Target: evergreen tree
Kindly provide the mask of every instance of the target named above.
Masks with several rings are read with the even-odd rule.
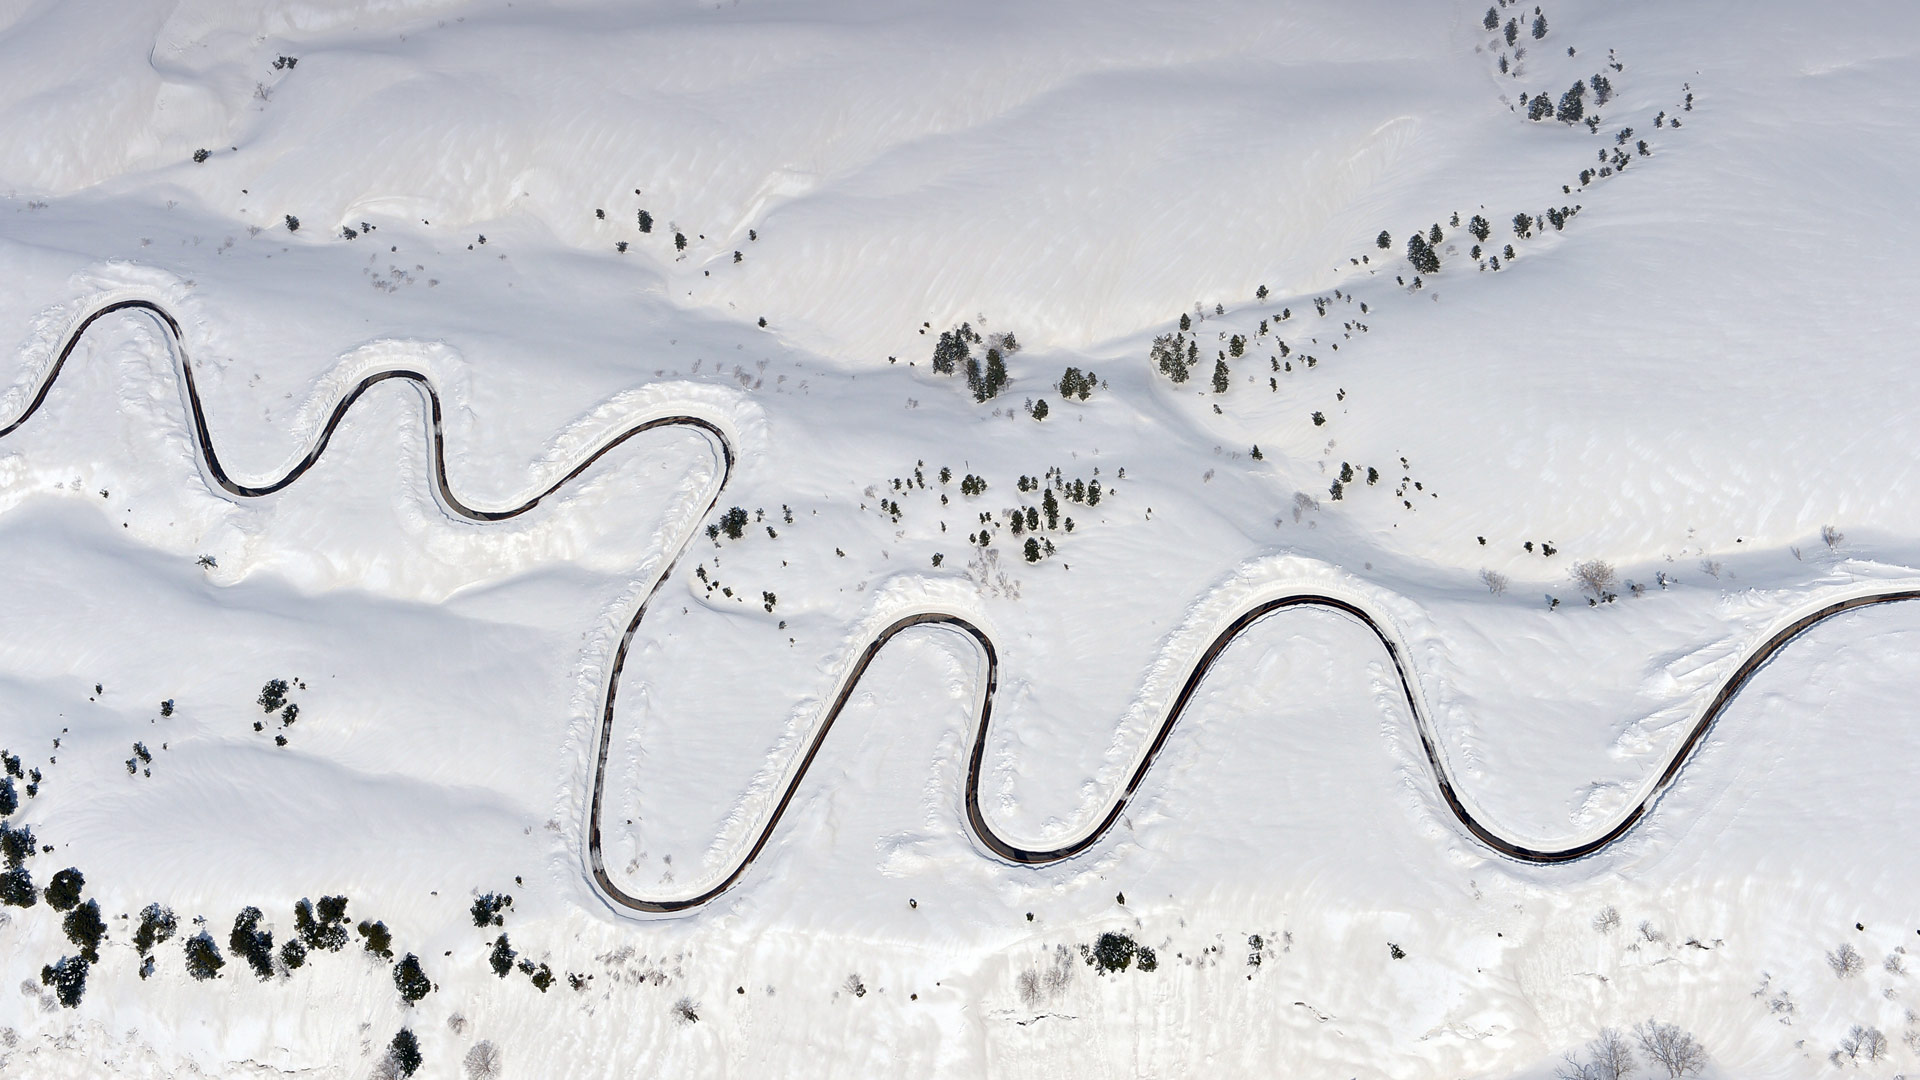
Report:
[[[1058,529],[1060,511],[1058,502],[1054,495],[1053,490],[1050,486],[1043,494],[1042,509],[1046,519],[1046,527],[1050,530]]]
[[[1224,393],[1228,390],[1230,372],[1224,358],[1218,358],[1213,370],[1212,379],[1212,388],[1214,393]]]
[[[1376,236],[1376,246],[1381,249],[1385,250],[1391,248],[1391,239],[1390,234],[1387,230],[1383,230]]]
[[[977,400],[984,401],[996,396],[1004,387],[1007,381],[1008,375],[1000,349],[989,348],[987,355],[987,362],[982,385],[982,392],[977,393]]]
[[[349,939],[345,923],[348,900],[345,896],[323,896],[319,902],[317,916],[312,902],[304,898],[295,904],[295,929],[300,940],[311,950],[338,951],[346,945]]]
[[[395,965],[393,971],[393,977],[396,987],[405,1003],[411,1005],[420,1000],[433,989],[433,985],[422,969],[418,958],[415,954],[409,953]]]
[[[489,963],[496,976],[504,979],[512,970],[517,952],[510,947],[508,936],[503,932],[496,940],[489,955]]]
[[[653,217],[646,209],[638,210],[637,221],[639,231],[644,234],[651,234],[653,226]]]
[[[1613,95],[1610,80],[1605,76],[1596,74],[1591,78],[1590,83],[1595,95],[1595,108],[1604,107]],[[1630,135],[1631,129],[1627,129]]]
[[[1049,408],[1045,400],[1041,399],[1035,403],[1032,414],[1034,419],[1038,421],[1044,420],[1048,414]]]
[[[1530,215],[1523,212],[1515,215],[1513,222],[1514,232],[1523,239],[1531,236],[1534,220]]]
[[[1544,14],[1538,14],[1533,21],[1531,29],[1532,37],[1537,40],[1544,38],[1548,31],[1548,26]]]
[[[1585,83],[1576,80],[1561,98],[1556,116],[1559,121],[1570,124],[1580,121],[1584,116],[1584,105]]]
[[[37,894],[27,867],[16,865],[0,875],[0,904],[24,908],[34,907],[37,902]]]
[[[203,931],[185,942],[186,967],[189,974],[197,980],[203,981],[216,978],[225,962],[209,933]]]
[[[248,906],[237,915],[229,939],[229,950],[245,959],[261,981],[270,978],[272,974],[272,931],[260,929],[259,924],[263,914],[258,907]]]
[[[1189,315],[1183,312],[1180,316],[1179,321],[1179,328],[1181,332],[1191,331],[1191,320]]]
[[[0,817],[9,816],[17,811],[19,803],[17,794],[12,777],[0,777]]]
[[[86,959],[77,956],[63,958],[55,964],[44,966],[41,975],[42,985],[52,987],[60,1004],[67,1008],[77,1007],[83,997],[90,966]]]
[[[1439,257],[1429,244],[1426,237],[1417,232],[1409,237],[1407,248],[1407,257],[1416,272],[1422,274],[1437,273],[1440,268]]]
[[[1517,20],[1510,18],[1504,28],[1504,34],[1505,40],[1508,46],[1512,46],[1516,43],[1518,34],[1518,27]]]
[[[985,401],[984,388],[984,379],[980,362],[969,354],[965,361],[967,386],[977,401]]]
[[[1037,538],[1029,537],[1025,542],[1023,550],[1023,557],[1030,563],[1036,563],[1042,558],[1041,549]]]
[[[1184,350],[1185,342],[1180,335],[1159,335],[1154,341],[1151,351],[1151,358],[1155,361],[1160,372],[1169,377],[1175,384],[1185,382],[1189,374]]]
[[[401,1076],[411,1077],[424,1061],[415,1035],[408,1029],[403,1028],[393,1037],[388,1050],[388,1057]]]
[[[90,900],[68,912],[63,921],[63,930],[69,941],[78,948],[80,957],[89,964],[99,962],[98,947],[106,931],[97,900]]]
[[[279,954],[282,963],[289,971],[298,969],[304,965],[308,954],[308,948],[300,938],[292,937],[285,941],[282,946]]]
[[[363,939],[363,946],[368,953],[388,959],[392,958],[392,935],[382,921],[370,921],[362,920],[355,929]]]
[[[684,252],[687,246],[688,241],[683,233],[676,231],[674,238],[676,251]]]
[[[1541,121],[1553,115],[1553,105],[1551,100],[1544,92],[1534,97],[1528,105],[1527,115],[1530,121]]]
[[[1485,242],[1490,234],[1490,225],[1486,218],[1476,214],[1470,220],[1468,226],[1469,231],[1478,241]]]
[[[933,354],[932,365],[936,374],[953,375],[959,363],[969,359],[970,350],[965,338],[953,331],[946,331],[941,334]]]
[[[80,903],[85,882],[84,875],[76,868],[70,867],[55,874],[44,892],[45,899],[54,910],[63,912],[71,910]]]
[[[1438,223],[1434,223],[1432,226],[1428,235],[1428,240],[1431,245],[1439,245],[1443,239],[1442,229]]]
[[[1489,32],[1493,31],[1499,26],[1499,22],[1495,8],[1489,7],[1483,19],[1483,26]]]
[[[177,921],[172,911],[157,903],[151,903],[142,911],[139,925],[136,929],[133,940],[136,951],[143,956],[150,955],[155,945],[170,939],[177,930]]]
[[[1263,460],[1264,456],[1257,444],[1252,447],[1250,455],[1253,460]]]

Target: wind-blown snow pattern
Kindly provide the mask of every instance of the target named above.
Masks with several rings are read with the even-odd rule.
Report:
[[[0,1075],[399,1075],[418,1046],[420,1075],[1546,1077],[1589,1070],[1603,1028],[1623,1035],[1640,1076],[1665,1075],[1639,1038],[1674,1024],[1711,1078],[1920,1072],[1913,656],[1920,581],[1909,346],[1918,331],[1902,178],[1920,166],[1911,99],[1920,22],[1898,5],[1006,4],[50,3],[0,5],[0,459],[1,900]],[[346,896],[336,931],[295,908]]]

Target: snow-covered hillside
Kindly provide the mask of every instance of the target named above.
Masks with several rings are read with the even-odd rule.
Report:
[[[1920,862],[1912,858],[1920,605],[1885,603],[1826,618],[1773,653],[1688,754],[1688,736],[1755,649],[1828,604],[1920,588],[1919,384],[1903,375],[1920,322],[1903,179],[1920,171],[1920,18],[1899,4],[1411,3],[515,3],[0,0],[0,428],[0,609],[0,1076],[396,1075],[418,1055],[420,1076],[1362,1076],[1533,1080],[1594,1067],[1590,1042],[1615,1028],[1654,1077],[1635,1025],[1697,1039],[1707,1077],[1920,1074]],[[1284,608],[1251,623],[1182,700],[1187,675],[1242,612],[1299,593],[1352,606]],[[1601,838],[1647,803],[1618,841],[1566,863],[1503,856]]]

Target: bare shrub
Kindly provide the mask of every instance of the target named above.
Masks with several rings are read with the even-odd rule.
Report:
[[[1565,1064],[1555,1071],[1559,1080],[1622,1080],[1633,1072],[1637,1065],[1636,1057],[1626,1037],[1615,1028],[1601,1029],[1598,1036],[1587,1045],[1588,1061],[1582,1062],[1572,1052],[1566,1055]]]
[[[1618,587],[1618,579],[1613,566],[1601,560],[1595,559],[1576,563],[1571,570],[1571,576],[1579,587],[1597,600],[1609,599]]]
[[[1676,1078],[1691,1073],[1699,1073],[1706,1063],[1707,1055],[1704,1047],[1689,1033],[1670,1023],[1661,1023],[1650,1019],[1634,1028],[1634,1033],[1641,1047],[1651,1062],[1665,1069],[1669,1078]]]
[[[1876,1062],[1887,1055],[1890,1043],[1879,1029],[1856,1024],[1852,1026],[1847,1036],[1841,1041],[1839,1050],[1830,1055],[1830,1061],[1838,1066],[1843,1056],[1847,1062],[1858,1063],[1863,1057],[1868,1063]]]
[[[843,984],[843,990],[857,998],[862,998],[866,995],[867,990],[858,973],[849,975]]]
[[[1830,550],[1836,549],[1845,539],[1844,534],[1830,524],[1823,525],[1820,531],[1821,539]]]
[[[1905,957],[1904,947],[1897,947],[1894,951],[1886,956],[1883,965],[1885,970],[1891,974],[1905,976],[1908,972]]]
[[[1702,559],[1700,563],[1700,568],[1714,578],[1718,579],[1724,566],[1718,561],[1710,559]]]
[[[1016,986],[1022,1005],[1029,1009],[1037,1008],[1041,1001],[1040,978],[1036,970],[1028,969],[1020,973],[1016,980]]]
[[[1837,949],[1826,954],[1827,962],[1838,978],[1850,978],[1859,974],[1865,968],[1865,958],[1851,945],[1843,942]]]
[[[1489,569],[1484,569],[1480,572],[1479,579],[1488,589],[1490,593],[1497,596],[1504,594],[1507,590],[1509,582],[1507,577],[1500,572]]]
[[[1638,929],[1644,940],[1650,943],[1657,943],[1666,940],[1664,932],[1654,927],[1649,920],[1644,920],[1639,924]]]
[[[503,1060],[500,1050],[489,1040],[478,1041],[468,1052],[462,1061],[468,1080],[496,1080],[503,1075]]]
[[[688,1024],[697,1023],[700,1018],[697,1011],[699,1005],[689,997],[683,996],[672,1006],[672,1011],[678,1022],[682,1024]]]
[[[1598,932],[1604,934],[1610,933],[1621,925],[1621,918],[1616,908],[1609,905],[1596,914],[1592,922],[1593,928]]]

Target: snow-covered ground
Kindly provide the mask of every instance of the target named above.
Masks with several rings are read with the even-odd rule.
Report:
[[[77,320],[117,299],[152,300],[178,319],[216,448],[241,484],[282,476],[362,376],[407,368],[439,390],[451,487],[478,508],[516,506],[637,420],[697,415],[726,433],[738,457],[726,487],[713,441],[681,428],[637,436],[524,517],[474,525],[436,500],[422,394],[398,380],[370,389],[298,483],[260,500],[219,495],[200,465],[169,336],[146,314],[111,314],[86,333],[37,413],[0,443],[0,747],[21,759],[8,829],[31,827],[33,907],[0,906],[0,1076],[381,1075],[397,1031],[413,1032],[428,1076],[519,1076],[1550,1077],[1605,1027],[1676,1023],[1706,1047],[1708,1077],[1920,1074],[1920,861],[1912,858],[1920,606],[1873,607],[1816,626],[1757,674],[1647,819],[1597,856],[1553,867],[1498,858],[1442,802],[1387,654],[1359,622],[1323,610],[1276,613],[1228,648],[1115,828],[1086,854],[1037,868],[996,860],[966,823],[981,657],[950,629],[909,630],[874,661],[757,861],[715,902],[646,919],[607,901],[588,872],[589,805],[609,661],[637,603],[653,592],[618,684],[600,825],[607,874],[625,894],[673,900],[722,881],[751,847],[847,670],[877,631],[913,610],[958,613],[990,635],[1001,662],[980,798],[995,832],[1039,848],[1081,836],[1112,804],[1183,676],[1225,618],[1289,589],[1350,597],[1398,635],[1463,798],[1501,834],[1546,846],[1587,836],[1630,808],[1749,649],[1800,614],[1850,594],[1920,586],[1920,383],[1903,374],[1920,321],[1906,178],[1920,173],[1920,18],[1901,4],[1570,3],[1480,6],[1472,3],[511,3],[0,0],[0,426],[25,411]],[[44,891],[70,865],[107,925],[77,1002],[64,1006],[41,969],[81,953]],[[1007,388],[984,403],[931,365],[937,339],[963,323],[1006,351]],[[346,947],[287,965],[298,900],[348,896]],[[1153,968],[1103,973],[1086,958],[1108,932],[1153,950]],[[250,971],[234,919],[252,905],[274,940],[265,976]],[[135,931],[150,903],[177,916],[146,974]],[[1592,124],[1528,119],[1522,94],[1558,109],[1576,79]],[[1195,347],[1191,379],[1176,384],[1149,355],[1166,334]],[[205,929],[226,966],[197,980],[182,944]],[[1406,241],[1433,228],[1442,269],[1414,278]],[[411,953],[432,987],[408,1004],[392,972]],[[1616,580],[1593,605],[1571,568],[1599,562]],[[288,679],[293,723],[255,703],[271,679]],[[1058,391],[1069,366],[1099,376],[1084,402]],[[363,948],[362,919],[392,931],[391,958]],[[475,899],[505,892],[499,925],[475,926]],[[741,537],[707,534],[739,506]]]

